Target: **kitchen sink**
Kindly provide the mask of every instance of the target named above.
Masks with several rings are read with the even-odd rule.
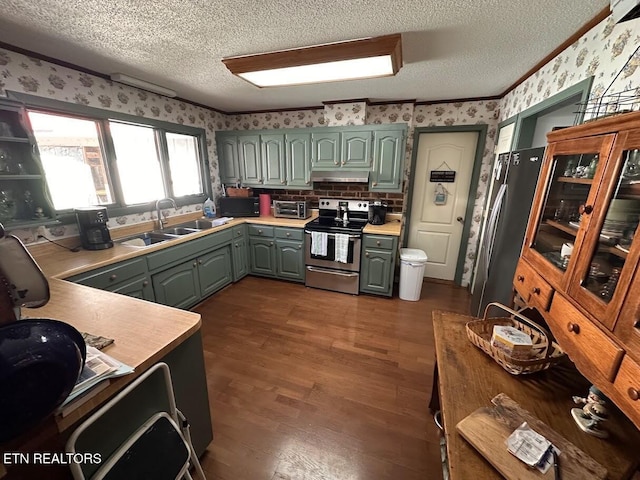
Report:
[[[174,239],[179,235],[156,232],[147,232],[140,234],[136,235],[117,240],[116,243],[131,246],[137,246],[142,247],[151,245],[163,242]]]
[[[213,228],[212,221],[210,220],[196,220],[188,222],[176,226],[176,228],[186,228],[199,230],[203,230]]]
[[[183,226],[174,227],[166,228],[159,230],[155,230],[150,233],[155,233],[169,235],[179,236],[186,235],[200,231],[202,229],[192,228],[187,228]]]

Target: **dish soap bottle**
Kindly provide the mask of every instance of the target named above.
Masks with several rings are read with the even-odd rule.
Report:
[[[210,198],[207,198],[203,205],[203,212],[205,217],[210,218],[214,218],[216,217],[216,213],[215,204]]]

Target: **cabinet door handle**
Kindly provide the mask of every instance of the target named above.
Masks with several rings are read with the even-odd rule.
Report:
[[[586,205],[582,204],[584,205],[580,205],[579,209],[579,213],[582,214],[591,214],[593,210],[593,206],[591,205]]]
[[[192,265],[194,269],[195,268],[197,267],[197,262],[194,261]]]
[[[378,246],[382,245],[381,244],[381,243],[378,239],[376,242],[377,247]]]
[[[569,322],[567,326],[568,331],[572,333],[579,334],[580,332],[580,326],[577,324]]]
[[[378,184],[378,182],[374,182],[373,181],[372,186],[377,186]]]
[[[341,165],[343,165],[344,166],[346,162],[343,160],[342,159]]]
[[[306,181],[306,185],[310,185],[312,183],[310,181]]]
[[[116,274],[112,274],[111,276],[110,274],[109,280],[111,281],[115,281],[117,279],[117,275]]]
[[[198,264],[201,265],[203,264],[202,260],[198,260]]]
[[[339,161],[337,160],[335,160],[334,163],[335,165],[339,165]]]
[[[263,180],[261,179],[257,182],[261,184],[263,183]]]
[[[281,183],[281,184],[286,185],[287,181],[286,183],[286,180],[282,180]]]
[[[237,249],[238,247],[239,249],[240,245],[236,243],[235,245]]]
[[[540,288],[536,287],[535,286],[532,290],[532,293],[536,295],[539,295],[540,293]]]
[[[147,287],[149,284],[149,282],[145,280],[146,281],[143,281],[142,285],[143,287]]]
[[[518,275],[517,277],[517,281],[522,282],[524,282],[525,278],[523,275]]]
[[[258,232],[260,234],[264,233],[263,232],[263,230],[259,229]]]
[[[272,240],[270,243],[270,246],[273,246],[274,244],[274,243]]]
[[[290,235],[290,232],[286,232],[286,236],[289,237],[290,237],[291,233]]]
[[[369,257],[369,252],[365,252],[365,257]]]
[[[628,390],[628,394],[630,398],[634,401],[638,401],[640,398],[640,392],[632,387],[631,386]]]

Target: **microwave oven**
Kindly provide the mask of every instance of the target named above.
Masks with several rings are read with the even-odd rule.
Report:
[[[256,217],[260,215],[259,204],[259,197],[221,197],[219,200],[219,215],[222,217]]]
[[[274,209],[274,216],[277,217],[299,219],[307,219],[311,214],[308,201],[273,201]]]

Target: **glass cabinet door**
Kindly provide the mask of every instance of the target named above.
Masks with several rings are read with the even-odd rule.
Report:
[[[569,294],[574,298],[602,323],[609,328],[613,328],[622,304],[636,264],[638,255],[631,250],[640,218],[640,130],[637,135],[625,134],[619,138],[608,165],[594,207],[590,228],[585,232],[579,258],[569,286]]]
[[[579,141],[568,141],[555,143],[549,146],[538,189],[545,188],[542,198],[536,197],[533,213],[538,219],[535,227],[528,232],[528,246],[524,254],[538,269],[552,286],[559,288],[565,283],[570,266],[575,262],[576,239],[580,228],[586,229],[590,220],[589,214],[592,210],[593,200],[598,189],[598,185],[603,173],[603,166],[612,145],[613,136],[601,136]]]

